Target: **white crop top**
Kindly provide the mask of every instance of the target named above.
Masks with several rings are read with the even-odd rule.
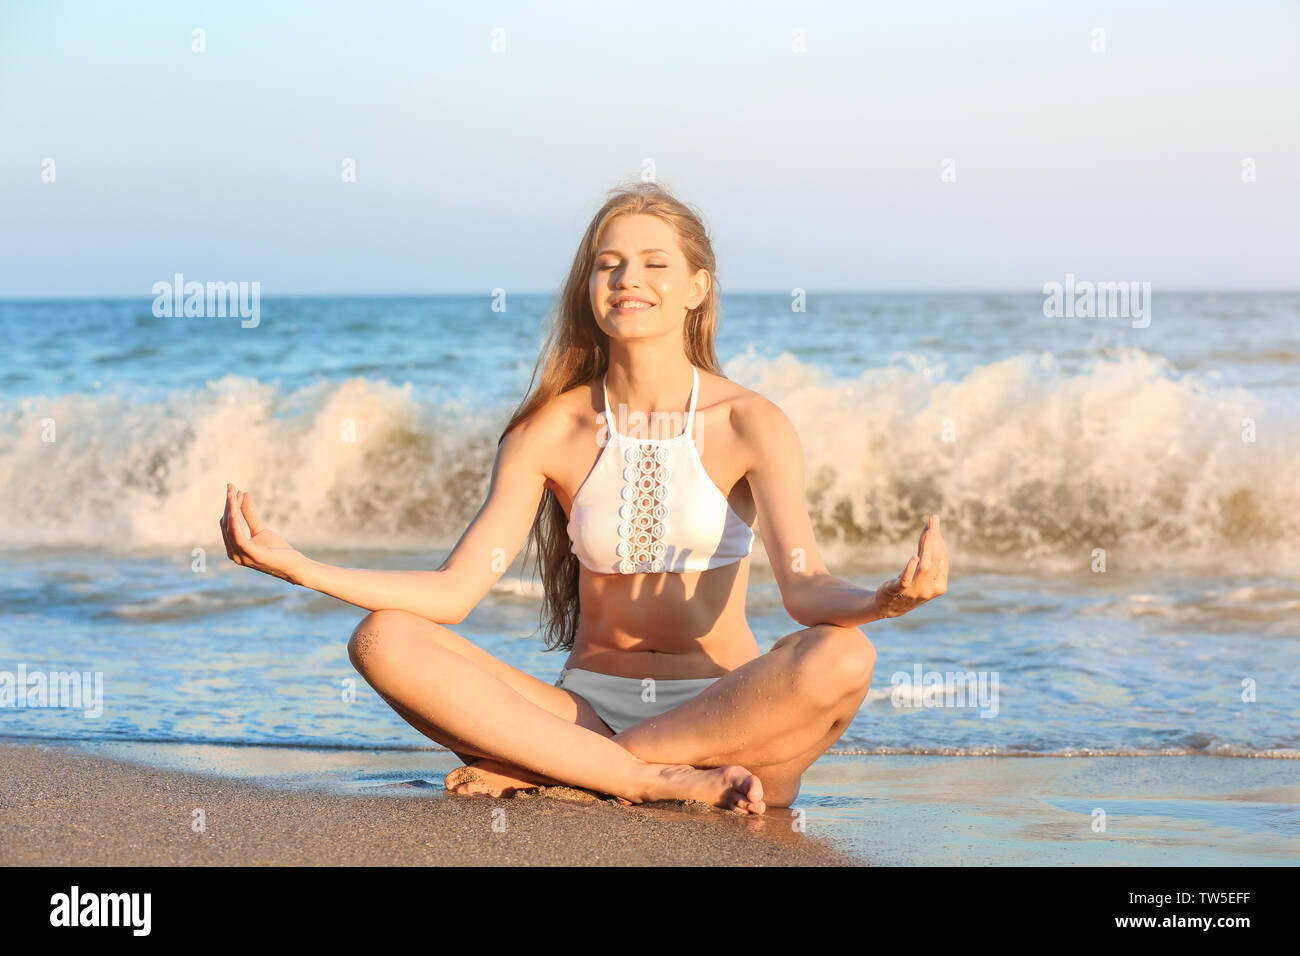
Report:
[[[567,527],[573,553],[586,568],[599,573],[647,573],[700,571],[735,563],[751,553],[754,535],[752,529],[739,517],[706,472],[692,436],[699,382],[698,370],[693,368],[693,385],[684,429],[680,435],[661,439],[635,438],[618,433],[604,384],[604,418],[609,437],[594,466],[574,498]]]

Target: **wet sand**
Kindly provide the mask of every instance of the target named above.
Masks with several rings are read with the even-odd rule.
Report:
[[[28,745],[0,745],[0,865],[834,865],[854,862],[793,828],[791,811],[774,811],[759,818],[730,814],[697,804],[625,806],[577,791],[502,799],[450,796],[424,776],[371,788],[368,794],[330,792],[323,789],[262,786],[253,781],[126,762],[70,749]]]
[[[773,809],[760,818],[735,816],[698,805],[626,807],[576,791],[506,800],[448,797],[441,778],[460,762],[446,751],[305,748],[147,743],[62,745],[0,744],[0,864],[154,864],[813,865],[1292,866],[1300,862],[1300,760],[1173,756],[1044,758],[905,755],[826,755],[808,771],[794,812]],[[205,811],[206,833],[191,830],[194,809]]]

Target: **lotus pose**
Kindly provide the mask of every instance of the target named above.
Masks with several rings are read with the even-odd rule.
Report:
[[[527,396],[503,431],[485,502],[439,570],[350,570],[311,561],[263,524],[248,493],[229,484],[221,529],[231,560],[369,610],[350,636],[350,659],[376,692],[418,731],[453,751],[465,764],[445,778],[448,792],[507,795],[515,790],[562,783],[634,802],[692,798],[749,815],[794,802],[805,770],[844,733],[869,690],[876,655],[862,625],[907,612],[946,591],[948,562],[937,515],[931,515],[903,572],[877,588],[863,588],[829,574],[819,555],[805,501],[803,451],[796,431],[779,406],[723,376],[714,350],[718,299],[713,248],[698,215],[658,185],[644,184],[612,192],[583,235]],[[539,555],[546,643],[569,653],[557,681],[549,684],[489,654],[454,630],[517,556],[531,532]],[[786,610],[800,626],[762,653],[744,615],[749,563],[756,521]]]

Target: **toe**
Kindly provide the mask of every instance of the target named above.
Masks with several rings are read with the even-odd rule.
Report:
[[[469,767],[459,767],[447,774],[444,781],[444,787],[449,792],[461,794],[468,792],[467,785],[477,777],[477,773]]]

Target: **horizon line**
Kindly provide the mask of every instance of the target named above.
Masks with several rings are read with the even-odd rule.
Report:
[[[269,300],[286,299],[391,299],[492,298],[492,291],[395,292],[279,292],[263,297]],[[803,289],[808,295],[1043,295],[1042,289],[1026,288],[953,288],[841,289]],[[153,294],[121,294],[83,293],[85,294],[0,295],[0,303],[60,302],[153,301]],[[1300,287],[1270,286],[1221,286],[1209,287],[1175,286],[1151,291],[1182,294],[1300,293]],[[720,292],[720,297],[748,295],[773,295],[790,296],[792,291],[785,289],[744,289]],[[521,290],[507,293],[515,296],[559,298],[560,291]]]

